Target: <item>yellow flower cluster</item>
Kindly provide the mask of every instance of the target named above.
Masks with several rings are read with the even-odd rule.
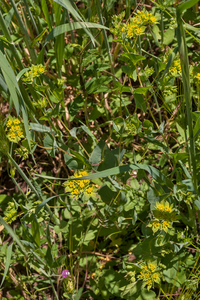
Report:
[[[181,64],[180,59],[176,59],[176,61],[175,59],[170,69],[169,68],[169,72],[170,72],[172,76],[181,76]]]
[[[4,215],[5,215],[3,219],[8,223],[11,223],[16,220],[17,216],[17,211],[15,207],[15,204],[13,202],[9,202],[7,207],[4,213]]]
[[[9,140],[16,143],[24,137],[23,132],[22,122],[17,118],[9,116],[9,118],[6,124],[7,136]]]
[[[176,57],[173,62],[171,66],[170,67],[168,73],[169,71],[168,75],[169,77],[169,75],[175,77],[181,76],[182,73],[181,68],[181,62],[179,57]],[[168,48],[164,61],[167,64],[169,60],[169,58],[172,52],[172,49]]]
[[[156,17],[152,15],[154,14],[148,12],[144,10],[140,11],[138,11],[133,18],[130,19],[130,23],[122,28],[122,31],[127,33],[127,37],[132,37],[136,35],[140,35],[143,34],[146,28],[145,26],[149,25],[150,24],[155,24],[156,22]]]
[[[173,205],[171,205],[170,207],[169,202],[165,201],[167,202],[156,203],[156,208],[155,206],[156,210],[157,210],[161,212],[162,212],[173,213],[171,212],[175,209],[173,209]]]
[[[162,201],[156,203],[155,209],[153,213],[154,214],[154,218],[150,223],[148,226],[151,227],[154,233],[159,230],[164,230],[166,233],[170,227],[171,229],[172,227],[171,223],[175,221],[176,221],[176,213],[174,210],[173,205],[170,205],[168,201]]]
[[[94,193],[94,187],[90,181],[88,180],[72,180],[64,182],[63,186],[65,187],[65,192],[69,192],[71,195],[76,196],[83,194],[83,193],[88,196],[92,196]],[[72,177],[79,177],[86,176],[89,174],[85,171],[81,171],[83,172],[75,172],[74,176]]]
[[[33,65],[28,69],[31,69],[24,74],[24,78],[23,80],[27,82],[31,82],[35,79],[34,78],[38,77],[45,72],[45,66],[44,66],[41,64],[37,65]]]
[[[142,270],[138,276],[138,279],[142,279],[147,287],[148,291],[154,284],[154,282],[159,283],[160,281],[159,267],[158,267],[156,262],[151,262],[143,264],[142,263],[141,268]]]

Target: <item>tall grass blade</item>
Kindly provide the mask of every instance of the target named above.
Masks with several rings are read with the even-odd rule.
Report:
[[[110,64],[111,66],[111,71],[113,75],[115,74],[113,66],[113,60],[111,55],[109,43],[108,41],[107,34],[105,29],[103,29],[103,33],[104,41],[108,55]],[[103,24],[104,26],[103,19],[101,11],[101,0],[96,0],[97,13],[98,13],[100,23],[103,27]],[[115,80],[113,76],[113,81],[115,81]]]
[[[190,165],[190,170],[192,171],[193,175],[194,186],[197,192],[197,180],[196,169],[195,148],[195,144],[193,134],[193,130],[192,107],[191,95],[190,78],[189,66],[188,55],[187,46],[186,42],[185,33],[183,26],[183,22],[181,16],[182,12],[186,9],[192,7],[197,1],[195,0],[191,0],[179,5],[177,8],[177,21],[178,25],[177,32],[177,37],[180,56],[182,73],[183,86],[184,90],[185,101],[186,105],[187,123],[189,130],[190,145],[189,149]]]
[[[81,21],[83,21],[82,17],[80,15],[72,5],[69,0],[52,0],[56,2],[68,10],[72,15],[75,19],[76,20],[80,22]],[[91,33],[87,28],[87,26],[82,26],[82,29],[87,33],[91,40],[93,44],[95,44],[95,40]]]
[[[85,179],[89,180],[106,177],[111,176],[130,171],[135,170],[143,170],[148,172],[155,180],[161,184],[165,183],[168,188],[173,189],[174,184],[165,175],[155,168],[149,165],[137,164],[130,164],[128,165],[124,165],[112,168],[99,172],[85,176],[81,177],[73,178],[72,177],[68,178],[57,178],[49,176],[42,175],[36,174],[34,175],[36,176],[48,179],[67,180],[85,180]]]
[[[21,94],[16,80],[15,75],[9,63],[6,58],[0,50],[0,66],[2,70],[2,72],[8,88],[10,92],[11,98],[14,104],[17,114],[18,116],[19,114],[19,108],[20,108],[18,96],[16,91],[18,91],[19,95]]]
[[[50,20],[48,8],[46,2],[46,0],[41,0],[41,4],[42,10],[44,14],[46,21],[48,25],[49,30],[52,30],[51,20]]]
[[[4,281],[6,277],[7,273],[8,272],[11,260],[12,253],[12,249],[13,243],[7,247],[6,260],[5,268],[4,273],[0,287],[1,288]]]
[[[31,43],[31,42],[27,29],[24,24],[21,18],[20,14],[14,1],[12,0],[10,0],[11,3],[15,13],[15,16],[17,20],[20,30],[20,31],[24,38],[24,41],[28,50],[29,53],[32,61],[34,65],[36,62],[37,56],[35,50],[35,49],[30,47]]]

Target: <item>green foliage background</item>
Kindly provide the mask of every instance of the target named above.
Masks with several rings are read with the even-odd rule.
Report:
[[[199,299],[199,277],[200,167],[199,162],[200,104],[199,25],[200,19],[198,1],[193,0],[177,3],[170,0],[138,2],[134,0],[116,1],[24,0],[1,0],[0,5],[0,86],[1,98],[0,134],[1,184],[5,189],[0,195],[0,290],[2,299],[75,299],[134,299],[138,300],[159,299]],[[15,187],[15,191],[9,192],[7,187]]]

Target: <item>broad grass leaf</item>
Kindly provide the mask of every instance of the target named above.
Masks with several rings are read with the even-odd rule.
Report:
[[[43,132],[44,134],[44,132],[48,133],[52,131],[53,130],[48,127],[47,126],[36,123],[30,123],[31,129],[38,132]]]
[[[173,189],[173,183],[163,174],[160,171],[153,167],[148,165],[138,164],[130,164],[128,165],[124,165],[108,169],[100,172],[85,176],[76,178],[71,178],[71,180],[74,179],[78,180],[91,179],[106,177],[119,174],[125,172],[135,170],[140,170],[140,169],[148,172],[157,182],[161,184],[165,183],[167,187]]]

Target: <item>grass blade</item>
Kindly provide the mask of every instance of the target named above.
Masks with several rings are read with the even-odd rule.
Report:
[[[1,288],[4,281],[6,277],[7,273],[9,269],[11,258],[12,253],[12,249],[13,243],[11,245],[7,247],[6,260],[5,268],[4,273],[0,287]]]
[[[187,124],[189,129],[189,136],[190,140],[189,155],[190,171],[192,171],[193,175],[194,186],[197,192],[196,160],[195,155],[195,144],[193,134],[193,129],[192,106],[191,96],[190,75],[189,66],[188,55],[187,46],[186,42],[185,33],[183,26],[183,22],[181,16],[181,14],[185,9],[190,7],[194,5],[197,1],[191,0],[177,7],[177,24],[178,22],[177,35],[178,45],[180,56],[181,64],[182,76],[184,92],[186,107],[187,120]]]
[[[13,230],[4,220],[0,215],[0,222],[5,228],[10,235],[13,239],[18,245],[24,254],[26,254],[26,251],[20,240],[16,234]]]
[[[16,168],[17,170],[24,180],[28,185],[31,189],[36,195],[38,198],[39,200],[40,198],[40,197],[37,191],[25,174],[18,165],[9,153],[8,152],[8,157],[12,163]]]
[[[69,31],[77,29],[90,28],[106,29],[109,30],[107,27],[99,24],[87,22],[72,22],[74,23],[60,25],[53,29],[49,34],[46,39],[43,47],[45,47],[48,42],[52,39],[58,36],[59,35]]]

